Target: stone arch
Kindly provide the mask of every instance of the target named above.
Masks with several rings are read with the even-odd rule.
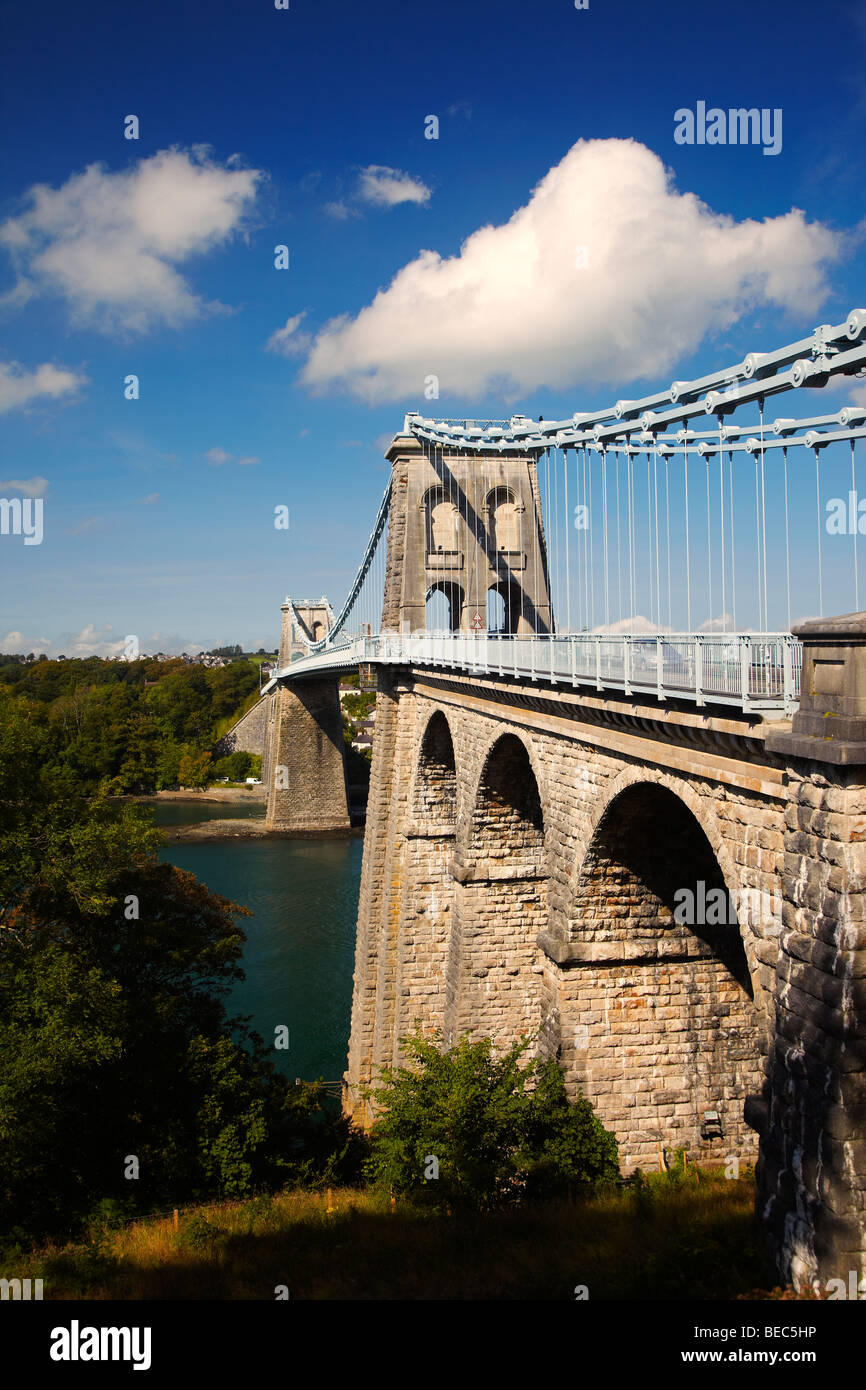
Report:
[[[619,796],[628,789],[638,784],[649,783],[665,788],[688,809],[708,842],[722,876],[726,890],[747,909],[739,917],[739,929],[755,997],[765,1011],[771,1009],[771,1003],[760,983],[761,970],[757,954],[758,942],[766,933],[756,915],[762,913],[772,916],[772,929],[781,924],[781,880],[773,885],[771,892],[759,892],[755,886],[747,883],[742,868],[736,863],[710,803],[711,798],[701,795],[685,780],[648,767],[627,766],[607,782],[601,795],[595,802],[590,813],[585,844],[587,853],[602,820]]]
[[[518,633],[520,620],[524,605],[522,588],[514,580],[501,580],[489,586],[487,594],[487,623],[489,631],[512,635]],[[491,595],[496,595],[499,601],[491,604]]]
[[[312,639],[313,643],[318,643],[324,639],[326,635],[326,629],[325,625],[322,621],[318,620],[313,623],[312,632]]]
[[[441,580],[433,584],[427,591],[425,603],[425,627],[427,631],[435,631],[446,630],[452,633],[460,629],[463,601],[463,588],[455,581]]]
[[[527,745],[513,733],[501,733],[484,756],[466,826],[465,861],[454,869],[460,885],[448,970],[448,1002],[446,1008],[446,1038],[466,1031],[494,1037],[498,1046],[507,1046],[522,1033],[533,1033],[543,1025],[546,1003],[537,969],[541,954],[536,937],[548,924],[548,874],[542,792]]]
[[[534,742],[523,730],[508,730],[504,733],[500,726],[492,731],[483,743],[477,745],[473,756],[469,759],[460,780],[463,791],[460,818],[463,826],[459,847],[461,855],[471,862],[474,853],[472,844],[474,816],[488,773],[498,749],[505,739],[521,746],[523,756],[527,759],[540,798],[542,823],[546,830],[548,798],[547,784]]]
[[[563,1047],[576,1084],[595,1100],[631,1158],[651,1162],[660,1148],[682,1147],[715,1160],[733,1151],[748,1156],[755,1141],[742,1116],[745,1098],[760,1089],[766,1025],[755,999],[754,964],[747,954],[748,929],[741,930],[734,872],[720,835],[696,796],[675,779],[633,770],[617,778],[596,813],[573,893],[568,967],[562,974]]]
[[[416,763],[412,808],[414,818],[423,818],[426,824],[442,833],[453,835],[455,831],[457,791],[457,782],[454,743],[448,719],[443,711],[436,709],[428,719],[420,741]]]
[[[530,862],[537,868],[545,864],[544,823],[540,787],[526,744],[514,733],[504,733],[497,737],[487,752],[477,786],[470,833],[469,853],[475,861],[500,857],[506,841],[509,852],[518,851],[521,865]]]
[[[488,633],[500,633],[506,631],[507,616],[505,600],[497,584],[488,589],[486,599],[486,626]]]
[[[708,840],[730,891],[738,890],[742,886],[736,866],[710,807],[687,783],[665,773],[646,767],[627,766],[605,784],[602,794],[595,802],[590,813],[586,843],[588,847],[602,819],[615,800],[622,792],[638,783],[653,783],[665,788],[686,805]]]
[[[400,1059],[400,1043],[418,1021],[425,1030],[443,1028],[445,1011],[447,963],[454,919],[455,883],[452,871],[456,821],[457,781],[454,742],[446,715],[438,708],[429,716],[418,739],[413,782],[409,801],[410,815],[405,842],[404,889],[396,947],[395,1017],[392,1058]]]

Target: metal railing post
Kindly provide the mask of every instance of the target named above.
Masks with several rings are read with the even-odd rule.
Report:
[[[786,636],[783,640],[782,651],[783,681],[783,698],[785,711],[787,714],[794,702],[794,688],[791,652],[791,639]]]
[[[629,696],[632,694],[630,683],[630,654],[631,638],[627,636],[623,638],[623,669],[624,693]]]
[[[747,708],[749,697],[749,684],[751,660],[750,636],[744,635],[739,638],[740,651],[741,696],[744,710]]]
[[[703,637],[698,635],[694,635],[693,639],[695,646],[695,697],[697,706],[701,706],[705,703],[702,697],[703,675]]]
[[[657,697],[661,702],[664,698],[663,665],[662,640],[661,636],[656,636],[656,660],[657,682]]]

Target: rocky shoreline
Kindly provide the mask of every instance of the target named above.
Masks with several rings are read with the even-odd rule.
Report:
[[[270,829],[265,826],[264,818],[239,819],[223,818],[182,826],[162,827],[168,843],[184,842],[215,841],[234,838],[287,839],[354,838],[363,836],[363,826],[354,826],[345,831],[313,831],[305,833],[296,830],[286,831]]]
[[[251,803],[259,802],[264,805],[267,799],[267,790],[264,786],[238,787],[225,787],[213,786],[202,790],[191,789],[169,790],[160,790],[153,794],[121,798],[143,804],[158,804],[169,801],[230,803],[234,802]]]

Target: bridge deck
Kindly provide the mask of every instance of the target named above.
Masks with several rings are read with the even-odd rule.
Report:
[[[265,690],[277,682],[348,670],[364,663],[387,665],[427,665],[481,675],[517,676],[539,681],[669,699],[705,704],[722,704],[777,717],[789,716],[796,709],[800,691],[801,644],[790,633],[625,635],[574,634],[538,636],[440,634],[423,632],[407,634],[377,633],[336,642],[281,668]]]

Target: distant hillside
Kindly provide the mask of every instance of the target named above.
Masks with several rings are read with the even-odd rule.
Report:
[[[129,662],[96,658],[53,660],[0,656],[0,716],[5,700],[23,701],[30,717],[42,726],[48,767],[70,770],[83,785],[107,782],[112,793],[145,793],[179,784],[198,785],[220,773],[211,756],[218,737],[257,697],[261,656],[237,655],[225,657],[213,652],[203,659],[147,658]],[[243,775],[240,768],[224,769],[222,775]],[[214,664],[203,664],[209,655]]]

